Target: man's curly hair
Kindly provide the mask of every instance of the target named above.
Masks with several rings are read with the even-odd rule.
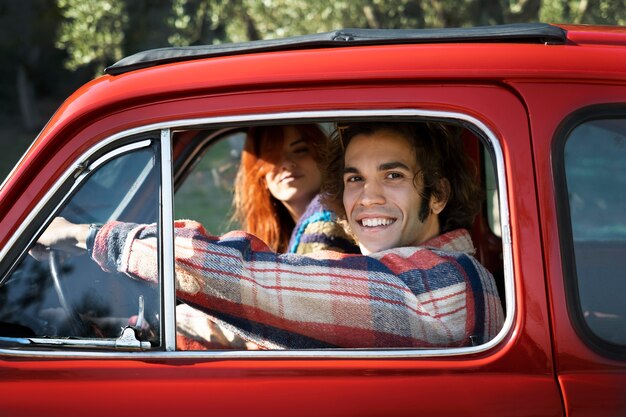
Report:
[[[464,151],[460,139],[452,126],[429,122],[414,123],[404,122],[361,122],[343,125],[339,124],[332,136],[322,161],[324,161],[322,191],[322,202],[334,211],[340,219],[345,219],[346,215],[343,203],[344,181],[343,183],[345,150],[353,138],[358,135],[370,136],[382,130],[398,133],[409,140],[414,150],[419,171],[414,178],[414,184],[418,184],[418,177],[423,181],[422,204],[418,209],[420,221],[425,221],[430,211],[429,203],[430,197],[445,198],[447,190],[443,179],[447,179],[450,185],[448,201],[444,209],[439,215],[441,234],[459,228],[469,229],[480,209],[483,198],[483,192],[476,180],[476,171],[473,162]]]

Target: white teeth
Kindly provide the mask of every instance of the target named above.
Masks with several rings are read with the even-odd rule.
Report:
[[[361,222],[363,226],[368,227],[386,226],[394,222],[394,220],[386,218],[366,218],[361,221]]]

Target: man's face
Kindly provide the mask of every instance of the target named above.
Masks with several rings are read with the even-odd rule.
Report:
[[[419,218],[419,211],[422,200],[420,195],[423,185],[419,178],[414,182],[415,174],[419,171],[414,150],[409,140],[399,133],[388,130],[379,130],[370,135],[360,134],[352,138],[345,152],[344,189],[343,202],[349,224],[358,241],[363,255],[396,247],[409,246],[416,246],[439,234],[439,223],[437,214],[430,213],[423,223]]]

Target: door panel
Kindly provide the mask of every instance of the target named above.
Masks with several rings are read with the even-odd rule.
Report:
[[[512,286],[508,290],[509,327],[499,342],[489,349],[469,354],[459,352],[438,356],[407,355],[403,358],[379,359],[374,352],[355,351],[351,358],[318,358],[315,352],[299,352],[300,358],[287,352],[240,352],[170,352],[129,355],[116,359],[47,359],[37,360],[11,357],[4,353],[0,365],[3,408],[14,414],[50,414],[50,409],[95,415],[110,414],[140,401],[147,411],[175,410],[193,414],[193,410],[233,415],[292,415],[295,408],[301,415],[414,415],[424,410],[428,415],[525,416],[562,416],[562,405],[553,367],[540,236],[532,158],[526,110],[517,97],[506,89],[492,85],[440,85],[390,84],[376,87],[333,88],[329,87],[191,97],[175,102],[162,102],[105,116],[76,134],[76,141],[88,142],[95,132],[114,130],[116,126],[128,126],[128,119],[136,123],[261,113],[280,113],[284,119],[287,112],[362,110],[394,110],[401,114],[403,109],[454,112],[470,116],[492,130],[502,149],[511,226],[504,236],[512,241]],[[38,401],[19,401],[34,391],[38,393]],[[71,402],[62,394],[73,393]]]
[[[611,126],[626,116],[626,86],[593,84],[528,84],[515,84],[536,116],[531,123],[538,192],[541,215],[552,318],[555,335],[556,369],[568,416],[622,415],[626,413],[624,390],[626,386],[626,357],[623,345],[623,269],[619,267],[626,254],[618,223],[611,227],[602,222],[623,221],[623,189],[610,189],[624,177],[624,162],[599,161],[600,154],[613,158],[623,153],[624,131],[610,129],[590,130],[579,139],[588,151],[576,152],[568,138],[588,120],[611,120]],[[583,178],[593,179],[594,172],[606,176],[594,185]],[[611,214],[616,210],[622,210],[622,216]]]

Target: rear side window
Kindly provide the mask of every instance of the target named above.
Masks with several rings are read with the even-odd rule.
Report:
[[[571,128],[565,137],[562,157],[565,189],[561,196],[567,203],[566,211],[569,215],[569,220],[564,228],[572,240],[565,245],[570,248],[564,253],[571,303],[577,313],[577,321],[590,338],[606,346],[622,351],[626,348],[626,304],[624,300],[626,287],[626,111],[620,116],[611,115],[585,120]]]

